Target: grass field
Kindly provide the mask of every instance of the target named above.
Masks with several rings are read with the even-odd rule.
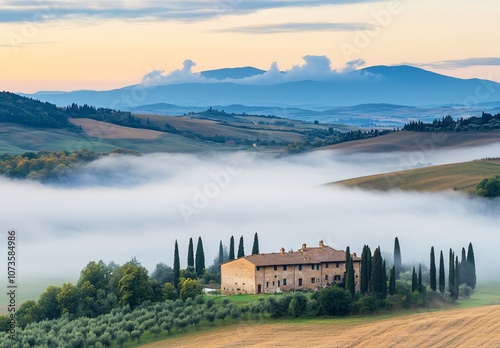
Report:
[[[485,161],[487,160],[426,167],[389,173],[368,176],[340,181],[330,184],[336,185],[338,184],[349,187],[356,187],[368,190],[377,190],[386,191],[394,189],[409,191],[423,191],[434,192],[452,190],[468,193],[472,193],[477,185],[482,179],[500,175],[500,163],[497,161]]]
[[[328,318],[287,320],[264,320],[256,322],[238,322],[232,325],[214,327],[195,332],[191,331],[181,336],[175,336],[165,340],[147,344],[140,346],[146,348],[175,347],[252,347],[413,347],[446,347],[452,345],[458,347],[497,347],[500,341],[500,284],[481,284],[470,300],[462,300],[455,306],[448,307],[444,310],[419,310],[415,311],[401,310],[385,313],[381,315],[359,316],[352,316],[344,318]],[[247,297],[233,296],[229,299],[236,298],[235,302],[251,300]]]

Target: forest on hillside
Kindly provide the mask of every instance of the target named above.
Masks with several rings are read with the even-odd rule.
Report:
[[[500,112],[494,115],[483,112],[480,117],[474,116],[467,118],[462,117],[455,119],[450,115],[445,116],[440,119],[436,119],[429,123],[425,123],[420,120],[418,121],[412,121],[404,126],[402,130],[421,132],[454,132],[477,131],[491,131],[500,129]]]

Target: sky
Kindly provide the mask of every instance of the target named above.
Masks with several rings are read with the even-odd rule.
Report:
[[[474,247],[479,281],[500,280],[494,259],[500,240],[498,206],[500,202],[475,199],[453,192],[435,194],[399,192],[381,193],[330,187],[322,184],[351,177],[411,168],[416,160],[436,164],[469,160],[498,154],[500,145],[480,147],[450,151],[424,150],[416,153],[364,154],[347,154],[336,151],[318,151],[304,155],[279,158],[249,153],[195,155],[158,153],[136,157],[109,157],[93,162],[61,184],[51,185],[0,178],[0,191],[5,199],[0,200],[0,226],[17,231],[19,283],[26,286],[36,280],[47,279],[54,285],[67,281],[75,282],[87,262],[100,260],[122,264],[134,257],[151,272],[159,261],[172,266],[175,240],[179,243],[181,267],[186,267],[188,241],[202,236],[207,266],[212,264],[218,252],[219,240],[227,246],[232,235],[237,240],[243,235],[247,254],[251,249],[254,233],[259,232],[260,253],[278,252],[282,246],[288,251],[299,249],[303,243],[315,247],[321,240],[338,250],[350,246],[352,252],[361,253],[363,245],[368,244],[373,251],[379,245],[386,256],[392,254],[395,236],[399,238],[404,263],[421,263],[428,266],[431,245],[447,254],[450,247],[458,253],[472,241]]]
[[[29,93],[44,90],[77,90],[82,89],[105,90],[141,83],[143,77],[154,71],[170,72],[182,68],[183,61],[190,59],[196,64],[191,68],[195,72],[226,67],[253,66],[268,71],[274,62],[283,71],[304,64],[304,56],[327,56],[333,70],[342,71],[356,60],[364,61],[365,66],[409,64],[452,76],[464,78],[476,77],[500,81],[500,32],[496,27],[500,4],[498,0],[409,0],[389,1],[351,0],[324,1],[320,0],[213,0],[153,1],[111,0],[107,1],[45,0],[0,0],[0,90]]]

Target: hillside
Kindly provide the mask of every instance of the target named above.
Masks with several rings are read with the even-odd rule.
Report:
[[[477,185],[482,179],[495,176],[500,174],[500,160],[483,161],[477,161],[426,167],[408,170],[362,177],[331,183],[328,185],[342,185],[348,187],[355,187],[370,190],[378,190],[385,191],[397,189],[407,191],[419,191],[434,192],[452,190],[460,191],[466,193],[472,193]]]
[[[329,347],[441,347],[451,346],[462,347],[494,347],[498,345],[500,329],[500,305],[465,309],[460,309],[399,316],[386,319],[377,319],[373,320],[365,319],[326,320],[315,322],[259,324],[240,323],[229,327],[224,327],[202,333],[197,333],[182,337],[162,341],[141,346],[145,348],[176,347],[197,347],[202,346],[207,348],[224,346],[263,347]]]
[[[496,131],[484,132],[468,132],[446,133],[427,133],[419,132],[399,131],[385,136],[352,142],[337,144],[321,148],[323,150],[333,149],[338,150],[343,150],[349,152],[365,152],[369,153],[403,151],[426,151],[438,149],[453,149],[462,147],[466,147],[487,145],[500,142],[500,132]]]

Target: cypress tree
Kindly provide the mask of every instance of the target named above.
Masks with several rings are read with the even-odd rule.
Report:
[[[417,276],[414,265],[413,267],[412,274],[412,280],[411,291],[414,292],[417,290],[418,286],[418,280]]]
[[[219,271],[220,273],[221,266],[220,266],[224,261],[224,254],[222,241],[221,239],[219,246],[218,261],[219,267]]]
[[[475,260],[473,248],[472,243],[469,243],[467,255],[467,270],[466,281],[467,285],[474,289],[476,286],[476,273]]]
[[[402,261],[400,247],[399,241],[397,236],[395,239],[394,246],[394,262],[396,279],[399,279],[402,265]]]
[[[430,258],[430,271],[429,269],[430,275],[430,287],[432,291],[436,291],[437,287],[436,276],[436,270],[435,255],[434,248],[432,245],[431,249]]]
[[[462,248],[461,259],[459,269],[459,278],[460,282],[459,285],[466,283],[467,275],[467,263],[466,252],[465,248]]]
[[[244,241],[243,236],[241,236],[239,242],[237,257],[238,258],[245,256],[244,249]]]
[[[422,269],[421,264],[419,264],[418,279],[417,284],[417,288],[420,293],[423,289],[422,278]]]
[[[235,247],[234,238],[235,237],[231,236],[230,241],[229,256],[229,260],[234,260],[235,258]]]
[[[450,249],[449,256],[449,262],[448,289],[452,298],[454,298],[455,269],[454,258],[455,258],[452,249]]]
[[[173,280],[174,286],[177,290],[178,293],[179,291],[180,267],[180,263],[179,254],[178,243],[176,239],[175,243],[174,254],[173,273]]]
[[[350,292],[353,297],[355,293],[355,286],[354,271],[351,254],[350,253],[350,247],[347,247],[345,252],[346,262],[346,266],[345,285],[345,289]]]
[[[445,291],[445,276],[444,259],[442,249],[440,252],[439,277],[439,290],[442,295],[444,295]]]
[[[390,269],[389,284],[389,293],[390,295],[394,295],[396,290],[395,289],[396,285],[395,272],[395,266],[393,265],[394,266]]]
[[[254,238],[252,250],[252,255],[259,254],[259,243],[257,231],[254,236]]]
[[[197,243],[197,246],[195,258],[195,268],[197,276],[200,277],[202,276],[205,270],[205,258],[201,236],[200,236]]]
[[[459,269],[459,265],[458,256],[456,256],[455,263],[455,270],[454,289],[454,299],[457,299],[459,295],[459,286],[460,280]]]
[[[383,295],[383,284],[382,269],[383,263],[381,255],[380,247],[377,247],[373,255],[372,260],[371,270],[370,283],[370,292],[374,294]]]
[[[387,277],[386,264],[385,260],[383,260],[382,267],[382,284],[381,293],[383,298],[385,298],[387,295]]]
[[[370,266],[371,264],[371,251],[368,245],[364,245],[361,258],[360,283],[360,289],[361,293],[365,294],[369,291],[369,287],[371,272]]]
[[[191,237],[189,240],[188,252],[187,265],[189,267],[193,267],[193,269],[195,265],[194,262],[194,251],[193,240]]]

